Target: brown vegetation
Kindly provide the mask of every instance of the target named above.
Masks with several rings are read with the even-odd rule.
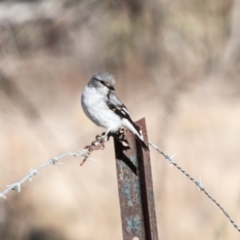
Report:
[[[93,73],[97,71],[109,71],[117,77],[117,93],[128,108],[134,120],[145,117],[147,122],[149,139],[168,154],[179,153],[175,160],[195,178],[201,177],[204,186],[227,210],[236,222],[240,225],[240,179],[239,174],[240,110],[239,53],[240,49],[239,32],[239,0],[197,1],[174,0],[126,1],[78,1],[72,0],[40,1],[0,1],[0,185],[0,189],[4,189],[6,184],[12,183],[19,179],[30,170],[53,156],[66,151],[81,149],[92,141],[103,130],[93,125],[84,115],[80,107],[80,96],[84,86]],[[83,167],[79,167],[80,159],[67,158],[62,166],[50,166],[34,178],[32,183],[25,183],[20,194],[13,192],[9,193],[6,200],[0,200],[0,240],[20,239],[69,240],[82,239],[106,240],[122,238],[113,145],[110,141],[104,150],[95,152],[92,156],[99,162],[86,162]],[[238,233],[220,211],[187,179],[173,168],[159,155],[152,149],[151,154],[154,182],[156,207],[160,239],[176,240],[189,239],[223,239],[234,240],[238,238]]]

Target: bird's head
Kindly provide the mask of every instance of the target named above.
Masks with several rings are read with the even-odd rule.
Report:
[[[114,90],[114,86],[116,82],[115,78],[110,74],[106,72],[98,72],[93,75],[89,83],[90,84],[97,88],[106,88],[110,90]]]

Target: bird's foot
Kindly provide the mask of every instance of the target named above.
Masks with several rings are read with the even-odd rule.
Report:
[[[127,140],[125,138],[125,134],[127,130],[124,128],[119,128],[121,129],[117,132],[109,132],[107,138],[108,140],[111,136],[112,137],[116,139],[120,142],[121,142],[121,143],[125,149],[125,150],[129,149],[129,144]]]
[[[124,128],[120,128],[119,133],[118,131],[119,137],[123,140],[124,140],[127,130]]]

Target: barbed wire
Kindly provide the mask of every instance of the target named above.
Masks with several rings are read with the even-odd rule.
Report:
[[[21,185],[27,181],[28,180],[32,181],[32,177],[38,174],[39,171],[51,164],[55,165],[55,164],[59,165],[63,164],[59,162],[60,159],[67,156],[76,156],[74,157],[86,156],[87,152],[87,150],[83,149],[85,150],[74,152],[66,152],[62,154],[49,159],[44,163],[38,167],[34,169],[30,169],[29,173],[25,176],[19,181],[9,185],[8,184],[6,189],[0,193],[0,198],[5,198],[6,200],[6,194],[12,190],[17,190],[19,193],[21,190]]]
[[[80,165],[83,165],[86,160],[92,160],[89,157],[92,151],[98,150],[104,148],[104,143],[108,140],[102,140],[102,138],[98,136],[97,135],[96,140],[95,140],[89,145],[84,148],[84,149],[76,151],[77,152],[66,152],[52,158],[51,158],[44,163],[38,167],[34,169],[30,169],[29,173],[25,176],[19,181],[9,185],[7,185],[7,187],[4,191],[0,192],[0,199],[2,198],[6,199],[6,194],[7,194],[12,190],[16,190],[19,192],[21,191],[21,187],[23,183],[24,183],[28,180],[32,181],[32,177],[38,174],[38,172],[50,165],[52,164],[55,165],[62,165],[62,163],[58,161],[65,157],[69,156],[80,157],[85,157]],[[202,184],[201,179],[200,177],[198,182],[197,180],[196,180],[192,177],[172,159],[177,155],[176,153],[170,156],[167,155],[158,147],[156,145],[149,141],[149,145],[158,152],[162,155],[163,155],[166,160],[180,171],[197,186],[197,188],[205,194],[224,214],[234,227],[240,232],[240,229],[223,207],[209,194]]]
[[[30,169],[28,174],[25,176],[20,180],[12,184],[6,186],[8,187],[4,190],[5,191],[0,192],[0,199],[2,198],[6,199],[6,194],[8,194],[11,190],[15,190],[19,192],[21,191],[21,187],[23,183],[24,183],[28,180],[32,181],[32,177],[38,174],[38,172],[50,165],[52,164],[55,165],[62,165],[62,164],[59,160],[65,157],[69,156],[80,157],[84,157],[83,161],[81,162],[80,166],[82,166],[87,159],[90,160],[94,160],[89,158],[91,152],[96,150],[103,149],[104,147],[104,143],[108,140],[104,140],[98,136],[97,136],[95,140],[89,145],[87,145],[84,149],[76,151],[77,152],[66,152],[59,155],[51,158],[44,163],[38,167],[34,169]]]
[[[167,155],[155,145],[149,141],[150,142],[148,142],[150,146],[164,156],[164,157],[169,163],[175,167],[180,171],[189,179],[195,184],[200,191],[204,192],[205,195],[213,202],[217,205],[217,206],[224,214],[234,227],[240,232],[240,228],[238,226],[232,219],[228,213],[226,211],[220,204],[220,203],[215,200],[207,191],[202,184],[201,179],[200,177],[198,182],[197,180],[196,180],[192,177],[183,169],[175,162],[173,160],[177,153],[174,154],[170,156]]]

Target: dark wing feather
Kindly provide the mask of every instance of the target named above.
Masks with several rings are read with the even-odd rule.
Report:
[[[140,130],[139,126],[134,123],[130,117],[129,113],[125,105],[121,103],[121,102],[118,98],[113,91],[110,90],[108,94],[108,99],[107,104],[109,108],[113,111],[119,116],[122,118],[124,118],[128,119],[131,124],[136,128],[140,135]]]
[[[134,127],[138,132],[140,136],[141,135],[140,131],[140,127],[134,123],[130,117],[129,113],[125,105],[120,102],[122,101],[120,101],[112,90],[109,90],[109,92],[107,96],[107,102],[106,102],[109,108],[113,111],[119,116],[122,118],[126,118]],[[147,151],[149,151],[149,149],[147,145],[136,135],[136,138],[143,148]]]

